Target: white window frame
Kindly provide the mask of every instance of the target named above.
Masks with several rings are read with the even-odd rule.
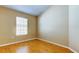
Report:
[[[20,17],[18,16],[16,17],[16,36],[20,36],[20,35],[27,35],[28,34],[28,18]],[[26,21],[26,24],[23,24],[23,21],[25,23],[24,21]],[[21,26],[24,26],[25,27],[26,26],[26,28],[25,29],[22,27]],[[21,19],[24,19],[24,20],[21,20]],[[21,21],[22,23],[20,23]],[[24,32],[26,30],[26,32]],[[24,30],[24,31],[23,30]]]

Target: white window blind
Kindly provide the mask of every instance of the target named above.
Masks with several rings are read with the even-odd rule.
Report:
[[[20,17],[16,17],[16,35],[27,35],[28,33],[28,19],[26,18]]]

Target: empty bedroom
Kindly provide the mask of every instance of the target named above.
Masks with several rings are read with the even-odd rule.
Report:
[[[78,44],[79,39],[79,35],[78,37],[79,32],[79,28],[78,24],[79,25],[78,21],[79,17],[78,18],[79,12],[79,6],[77,5],[0,5],[0,53],[78,53],[79,51],[79,46],[78,48],[79,42]]]

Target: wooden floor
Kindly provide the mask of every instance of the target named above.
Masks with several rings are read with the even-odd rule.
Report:
[[[70,49],[65,48],[52,44],[51,44],[47,42],[42,41],[37,39],[33,40],[27,41],[20,43],[14,44],[2,47],[0,47],[0,53],[16,53],[16,50],[20,47],[25,46],[29,49],[27,51],[30,53],[72,53],[72,51],[68,50]]]

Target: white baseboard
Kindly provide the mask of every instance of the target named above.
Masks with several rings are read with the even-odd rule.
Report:
[[[9,45],[19,43],[31,40],[34,40],[32,39],[33,38],[29,39],[18,41],[9,43],[3,44],[0,45],[0,47]]]

